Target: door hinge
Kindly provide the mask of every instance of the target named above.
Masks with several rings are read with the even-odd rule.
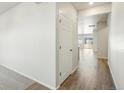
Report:
[[[61,45],[60,44],[59,49],[61,49]]]
[[[61,19],[59,19],[59,23],[61,23]]]
[[[60,71],[60,75],[61,77],[61,73]]]

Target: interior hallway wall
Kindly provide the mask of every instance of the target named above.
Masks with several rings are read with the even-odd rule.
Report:
[[[0,64],[1,64],[20,73],[45,85],[51,88],[57,87],[56,86],[56,78],[55,74],[56,66],[55,68],[56,62],[56,52],[55,54],[56,48],[56,35],[55,37],[56,31],[56,3],[42,3],[38,4],[34,3],[22,3],[0,15]]]
[[[124,61],[123,63],[124,57],[124,3],[120,2],[122,3],[113,3],[112,6],[111,22],[111,29],[109,35],[109,66],[110,66],[114,81],[115,81],[116,87],[118,89],[124,89]]]

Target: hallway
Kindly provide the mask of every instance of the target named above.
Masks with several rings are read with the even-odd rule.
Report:
[[[0,90],[63,90],[117,90],[124,89],[124,62],[123,64],[124,56],[124,24],[124,3],[114,2],[81,2],[58,2],[46,2],[45,3],[39,2],[0,2],[0,59]]]
[[[93,89],[99,90],[103,89],[108,90],[115,89],[115,88],[110,72],[108,65],[105,63],[108,61],[104,60],[97,60],[95,55],[92,50],[93,49],[81,49],[80,52],[80,61],[79,68],[64,82],[59,89],[66,90],[90,90],[88,89],[95,90]]]

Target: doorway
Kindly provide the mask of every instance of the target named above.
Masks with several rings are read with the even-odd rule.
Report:
[[[93,45],[93,38],[91,33],[91,37],[88,37],[86,33],[84,36],[84,49],[92,49]]]

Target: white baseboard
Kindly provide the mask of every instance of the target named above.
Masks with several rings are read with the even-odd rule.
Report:
[[[34,77],[31,77],[23,73],[18,71],[15,69],[9,67],[5,65],[1,65],[1,66],[6,67],[6,68],[11,70],[17,73],[19,73],[19,74],[32,80],[39,83],[44,86],[52,90],[56,90],[56,88],[42,82],[33,78]]]
[[[97,50],[93,50],[93,52],[97,53]]]
[[[108,59],[108,57],[96,57],[99,59]]]
[[[108,67],[109,65],[110,72],[112,76],[113,81],[115,85],[115,88],[118,89],[117,84],[114,77],[113,72],[109,63],[108,61]]]
[[[57,89],[61,86],[59,85],[58,85],[55,90],[59,90]]]
[[[79,63],[72,71],[70,75],[72,74],[78,69],[79,65]]]

